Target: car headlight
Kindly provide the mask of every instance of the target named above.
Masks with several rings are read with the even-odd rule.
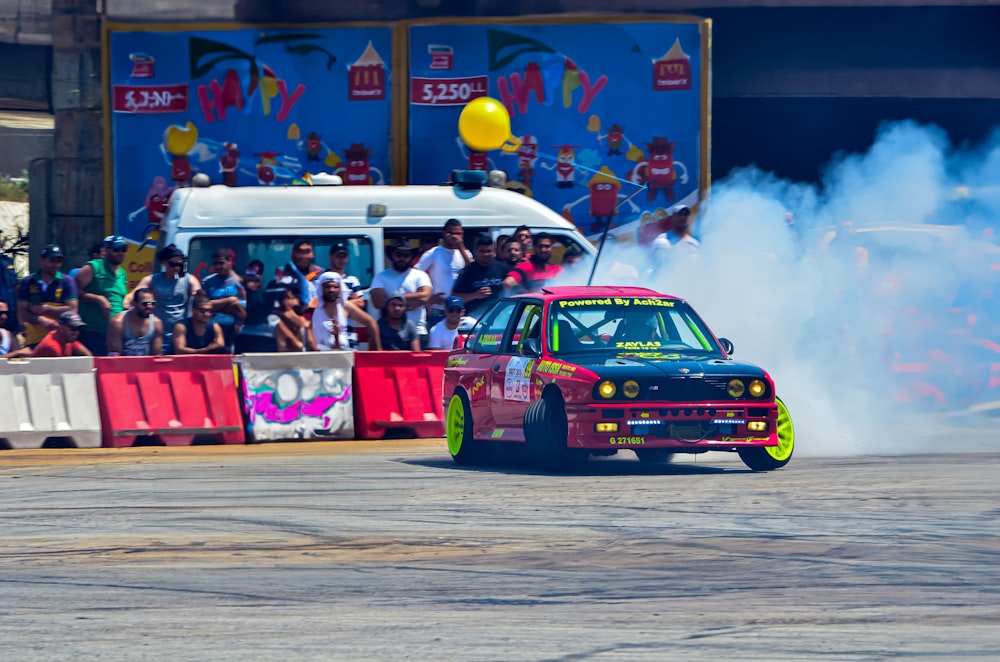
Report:
[[[601,397],[608,399],[613,397],[616,393],[617,389],[614,383],[608,380],[604,380],[598,386],[598,392]]]
[[[741,397],[745,391],[745,386],[742,380],[738,379],[733,379],[728,382],[727,389],[728,394],[732,397],[737,398]]]
[[[748,388],[749,392],[752,397],[758,398],[764,395],[766,388],[765,384],[762,380],[756,379],[751,381]]]
[[[623,394],[628,398],[636,398],[639,394],[640,388],[637,382],[633,380],[626,380],[623,385]]]

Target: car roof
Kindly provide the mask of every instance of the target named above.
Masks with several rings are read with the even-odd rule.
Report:
[[[590,298],[616,296],[621,297],[652,297],[682,301],[679,297],[660,293],[648,288],[638,287],[610,286],[553,286],[544,288],[539,292],[528,293],[517,296],[522,297],[542,298],[547,301],[560,299],[586,297]]]

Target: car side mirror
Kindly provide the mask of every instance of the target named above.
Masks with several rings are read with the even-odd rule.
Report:
[[[538,338],[530,338],[523,342],[521,350],[524,355],[534,357],[538,357],[541,353],[540,342]]]
[[[726,354],[731,356],[734,352],[734,345],[729,339],[725,338],[718,338],[719,342]]]

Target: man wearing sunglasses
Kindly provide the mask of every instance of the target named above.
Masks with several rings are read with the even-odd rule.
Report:
[[[89,349],[78,340],[85,325],[79,314],[72,311],[65,311],[59,317],[57,327],[42,339],[29,355],[33,357],[58,357],[81,356],[93,356]]]
[[[150,274],[141,279],[136,287],[125,299],[123,308],[130,308],[136,292],[141,288],[148,288],[154,292],[156,304],[153,312],[163,323],[164,333],[163,346],[164,352],[170,353],[172,345],[172,337],[175,325],[185,320],[189,315],[193,298],[202,288],[198,278],[192,274],[185,273],[185,255],[177,246],[171,244],[157,251],[156,257],[162,267],[162,271]]]
[[[152,313],[156,305],[154,292],[147,288],[140,288],[135,294],[132,308],[113,317],[108,325],[107,338],[108,356],[158,356],[162,355],[163,323]]]
[[[81,341],[97,356],[106,355],[108,350],[106,341],[109,321],[124,310],[124,300],[127,294],[127,275],[121,265],[125,258],[128,244],[124,236],[112,235],[103,240],[104,256],[87,262],[76,275],[76,283],[80,296],[80,315],[86,326],[86,330],[81,333]]]
[[[194,297],[191,318],[178,322],[172,332],[173,343],[172,354],[220,354],[225,353],[226,349],[223,331],[220,325],[212,320],[213,311],[211,301],[207,295],[201,293]]]
[[[22,280],[17,290],[17,304],[18,316],[24,324],[25,344],[32,349],[47,335],[57,328],[60,315],[65,312],[78,312],[78,295],[75,281],[61,271],[65,258],[62,248],[56,245],[48,245],[40,251],[40,269]]]

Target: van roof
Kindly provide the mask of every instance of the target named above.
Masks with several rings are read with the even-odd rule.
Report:
[[[520,225],[574,231],[575,225],[544,205],[522,194],[503,189],[489,187],[468,189],[453,185],[343,186],[235,187],[217,185],[205,188],[184,188],[174,191],[168,223],[178,229],[304,227],[334,227],[339,220],[356,225],[360,222],[385,228],[440,227],[449,218],[458,218],[464,225],[497,227]],[[370,215],[371,205],[384,205],[384,216]]]

